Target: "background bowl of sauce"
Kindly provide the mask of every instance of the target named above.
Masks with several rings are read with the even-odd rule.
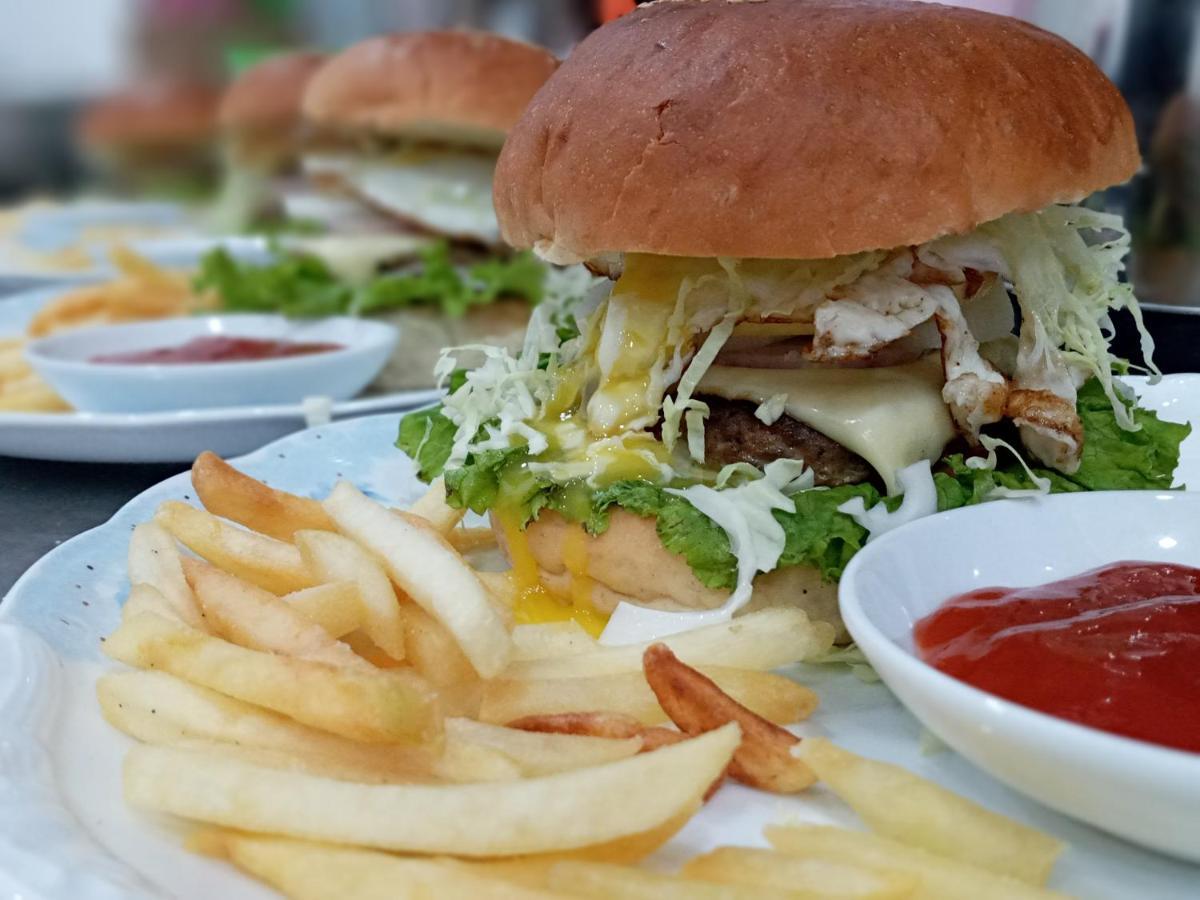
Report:
[[[980,768],[1050,807],[1119,836],[1170,854],[1200,863],[1200,495],[1194,493],[1097,492],[995,502],[926,518],[875,540],[854,558],[840,584],[841,609],[848,629],[891,690],[928,729]]]
[[[300,403],[307,397],[320,396],[337,401],[350,399],[363,390],[382,370],[399,336],[394,325],[348,317],[298,320],[272,315],[215,315],[78,329],[55,334],[30,343],[25,351],[30,364],[77,410],[97,412],[144,412]]]

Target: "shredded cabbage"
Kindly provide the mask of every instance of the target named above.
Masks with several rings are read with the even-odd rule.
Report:
[[[867,510],[863,497],[854,497],[837,507],[838,511],[849,515],[861,526],[869,532],[868,542],[889,531],[936,512],[938,503],[936,487],[928,460],[922,460],[898,471],[897,476],[903,495],[901,504],[895,511],[889,511],[882,500]]]
[[[722,608],[737,610],[749,600],[754,577],[759,573],[774,570],[784,549],[786,537],[784,530],[772,514],[774,510],[795,509],[790,494],[814,487],[815,475],[801,460],[780,459],[769,463],[762,471],[761,477],[720,489],[701,484],[679,489],[666,489],[670,493],[684,498],[723,529],[729,538],[731,551],[737,562],[737,581],[734,590]]]
[[[784,413],[788,397],[787,393],[778,393],[771,396],[757,406],[754,415],[759,421],[768,426],[773,425]]]
[[[1035,473],[1018,450],[1004,440],[986,435],[981,435],[980,440],[982,445],[988,451],[986,457],[970,457],[965,460],[967,467],[977,470],[994,470],[998,460],[996,450],[1000,448],[1006,449],[1013,454],[1029,479],[1035,484],[1036,488],[1018,489],[997,486],[990,490],[984,499],[1023,498],[1044,496],[1050,493],[1052,487],[1050,480]]]

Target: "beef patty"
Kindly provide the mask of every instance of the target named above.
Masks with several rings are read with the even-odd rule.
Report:
[[[874,476],[874,469],[859,456],[820,432],[786,415],[782,416],[772,425],[766,425],[755,417],[756,404],[710,396],[700,398],[710,406],[705,423],[705,458],[709,465],[726,465],[745,461],[760,468],[779,458],[802,459],[814,471],[816,485],[835,486],[870,481]]]

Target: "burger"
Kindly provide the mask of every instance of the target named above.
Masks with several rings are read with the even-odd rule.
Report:
[[[311,76],[325,60],[324,54],[311,51],[297,51],[271,57],[247,70],[229,86],[221,100],[218,117],[222,140],[224,175],[222,190],[213,211],[213,224],[221,231],[237,231],[282,221],[284,198],[304,190],[298,177],[302,134],[300,105],[304,90]]]
[[[594,31],[542,87],[509,134],[496,167],[494,202],[503,238],[555,264],[584,262],[612,284],[578,303],[538,309],[519,354],[491,351],[483,364],[464,372],[448,352],[437,371],[451,391],[440,406],[404,417],[398,441],[426,480],[442,476],[450,503],[492,516],[519,582],[518,620],[571,616],[614,629],[638,622],[662,634],[760,605],[794,604],[839,627],[835,583],[867,539],[918,516],[1005,496],[1065,491],[1170,487],[1187,427],[1158,421],[1115,376],[1126,365],[1110,356],[1111,311],[1138,307],[1121,274],[1129,236],[1118,217],[1078,204],[1092,193],[1132,177],[1140,162],[1129,110],[1115,87],[1086,56],[1055,36],[1013,19],[958,8],[884,0],[658,0]]]
[[[554,56],[544,49],[488,33],[468,31],[404,32],[367,39],[334,56],[309,82],[302,101],[309,134],[303,159],[304,171],[332,202],[325,223],[334,231],[401,230],[444,237],[475,247],[497,247],[501,241],[491,201],[492,176],[498,150],[527,103],[558,65]]]
[[[136,195],[152,195],[188,201],[205,200],[214,188],[217,171],[216,134],[216,114],[221,92],[208,84],[175,80],[142,83],[122,93],[97,100],[84,110],[78,125],[78,136],[83,158],[98,182],[109,190]]]
[[[285,92],[294,113],[301,70],[307,79],[302,94],[299,161],[307,184],[303,191],[290,184],[281,196],[286,219],[316,226],[321,235],[282,238],[285,253],[269,266],[240,263],[219,250],[203,262],[200,282],[238,310],[305,315],[368,314],[395,322],[402,332],[396,351],[373,387],[384,392],[433,388],[433,368],[444,347],[466,343],[519,349],[533,304],[564,281],[529,253],[516,254],[502,244],[491,201],[493,168],[505,136],[531,97],[557,66],[557,60],[543,48],[471,30],[381,35],[354,45],[316,67],[312,55],[285,58],[249,72],[225,100],[229,118],[251,118],[249,96],[258,96],[265,108],[281,111]],[[294,137],[295,128],[270,127],[244,136],[239,156],[276,163],[288,158],[276,142],[261,145],[258,136]]]

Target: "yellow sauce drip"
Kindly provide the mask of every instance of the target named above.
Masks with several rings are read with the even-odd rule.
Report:
[[[514,620],[520,625],[573,620],[594,637],[598,637],[606,625],[608,617],[595,610],[591,603],[591,579],[586,574],[586,562],[578,569],[578,554],[572,563],[571,538],[577,530],[580,538],[575,555],[581,550],[586,555],[582,528],[568,530],[568,540],[564,547],[564,562],[572,575],[572,599],[561,598],[549,591],[541,582],[537,565],[526,536],[513,516],[497,512],[505,538],[509,556],[513,566],[512,577],[517,593],[513,608]],[[575,576],[578,570],[582,577]]]

